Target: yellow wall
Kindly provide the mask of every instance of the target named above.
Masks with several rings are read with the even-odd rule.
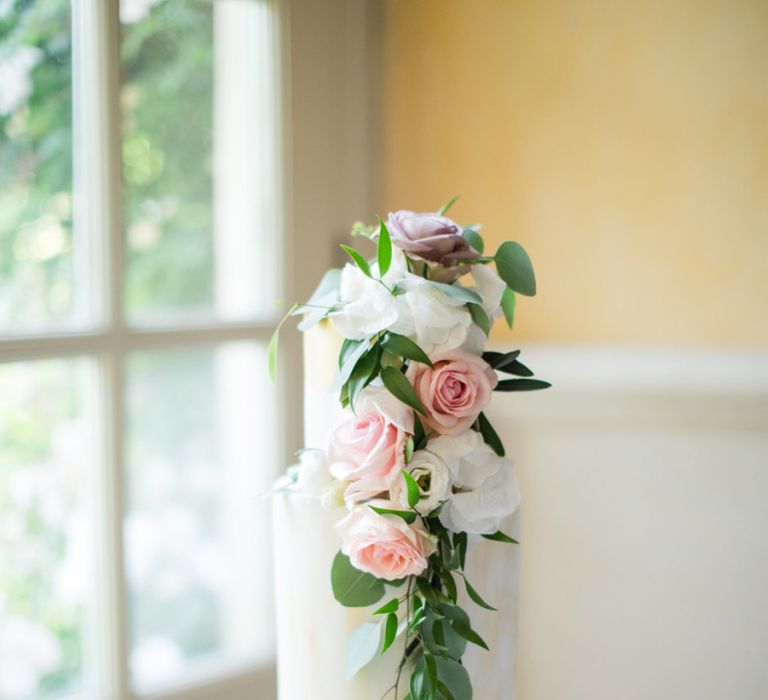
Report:
[[[625,342],[763,346],[768,344],[768,37],[768,4],[765,0],[523,1],[513,0],[385,0],[382,122],[384,127],[381,208],[436,208],[457,191],[463,198],[452,212],[464,223],[482,221],[492,246],[507,238],[517,239],[528,248],[537,269],[539,296],[520,302],[516,338],[559,342]]]

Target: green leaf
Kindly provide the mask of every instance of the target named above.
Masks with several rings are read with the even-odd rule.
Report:
[[[368,263],[362,255],[357,250],[341,243],[341,248],[347,252],[359,268],[367,277],[372,278],[372,274]]]
[[[443,216],[453,205],[461,196],[457,194],[450,199],[446,204],[442,206],[438,212],[438,215]]]
[[[277,362],[277,358],[279,346],[279,334],[282,327],[286,320],[290,317],[292,313],[299,305],[295,303],[278,324],[270,340],[267,353],[268,357],[267,362],[269,375],[272,381],[274,382],[276,378]]]
[[[525,377],[529,377],[533,376],[534,372],[520,362],[516,360],[500,369],[499,371],[518,376]]]
[[[466,621],[456,619],[451,621],[452,628],[461,636],[468,641],[477,645],[489,651],[489,647],[479,634],[477,634]]]
[[[405,463],[408,464],[412,461],[414,449],[414,440],[413,436],[409,436],[406,442],[404,450]]]
[[[427,620],[422,626],[422,634],[425,641],[445,647],[449,656],[455,659],[460,659],[464,653],[468,642],[456,632],[450,625],[442,623],[437,617],[435,609],[430,605],[427,614]],[[469,617],[463,609],[452,605],[440,605],[439,613],[444,614],[448,621],[459,620],[469,625]]]
[[[519,544],[519,542],[513,538],[507,535],[500,531],[490,534],[483,534],[482,537],[489,540],[508,543],[513,544]]]
[[[486,336],[489,336],[491,328],[492,322],[482,306],[480,304],[470,303],[467,307],[473,320],[482,330]]]
[[[454,546],[459,555],[459,563],[461,570],[465,568],[466,555],[468,543],[468,537],[466,532],[461,532],[453,534],[453,539]]]
[[[338,368],[341,369],[348,357],[366,341],[360,340],[354,340],[345,338],[340,349],[338,360]]]
[[[399,602],[398,598],[394,598],[373,612],[372,615],[385,614],[390,613],[397,612],[399,608]]]
[[[348,381],[354,368],[361,357],[366,352],[372,347],[368,340],[363,340],[353,349],[348,352],[339,373],[339,382],[343,385]]]
[[[393,367],[386,367],[381,372],[381,377],[385,386],[394,397],[411,407],[423,415],[427,414],[413,387],[404,375],[397,369]]]
[[[542,380],[525,378],[527,379],[509,379],[500,381],[496,386],[494,390],[497,391],[507,392],[514,391],[528,391],[545,389],[551,387],[550,383]]]
[[[418,667],[411,676],[409,684],[410,693],[414,700],[423,700],[423,696],[425,683],[425,669],[422,667]]]
[[[414,443],[415,450],[423,449],[427,443],[427,439],[424,428],[418,416],[414,415]]]
[[[484,241],[478,232],[471,228],[465,228],[462,233],[462,236],[477,253],[482,254],[484,251]]]
[[[481,434],[486,444],[490,446],[498,456],[502,457],[505,456],[505,449],[500,438],[485,415],[481,412],[478,417],[478,422]]]
[[[456,700],[455,696],[454,696],[450,690],[443,682],[438,680],[437,686],[442,700]]]
[[[346,665],[346,676],[347,680],[351,679],[356,673],[376,657],[381,637],[381,623],[366,622],[358,626],[349,636],[347,642]]]
[[[501,306],[504,316],[509,328],[513,327],[516,302],[516,296],[514,291],[508,287],[506,287],[502,295]]]
[[[458,595],[457,587],[453,576],[448,569],[442,569],[439,575],[445,587],[447,594],[451,601],[456,602]]]
[[[407,499],[409,507],[414,508],[420,500],[421,495],[420,490],[418,485],[411,475],[411,474],[404,470],[402,471],[406,483],[407,493]]]
[[[471,303],[482,304],[482,299],[478,293],[472,290],[466,288],[459,285],[442,283],[433,281],[430,281],[429,284],[433,285],[452,298],[465,303]]]
[[[381,654],[384,654],[394,641],[397,635],[398,621],[397,615],[392,612],[387,615],[384,637],[384,641],[382,647]]]
[[[392,258],[392,245],[390,235],[384,221],[380,219],[380,227],[377,246],[377,257],[380,277],[384,277],[390,267]]]
[[[380,348],[375,344],[368,352],[361,357],[355,366],[350,376],[349,381],[348,394],[351,407],[354,411],[356,401],[361,391],[376,376],[379,366]]]
[[[356,569],[351,563],[348,557],[339,551],[334,559],[331,570],[331,583],[335,599],[342,605],[346,607],[366,607],[374,604],[382,598],[385,592],[384,583],[370,574]]]
[[[431,367],[433,366],[431,361],[424,351],[414,342],[407,337],[389,331],[383,337],[381,343],[385,350],[386,350],[394,355],[399,356],[425,364]]]
[[[499,275],[512,290],[527,296],[534,296],[536,292],[536,281],[531,261],[527,253],[519,243],[511,241],[507,241],[500,246],[494,257]]]
[[[468,673],[465,667],[457,661],[451,658],[437,657],[436,662],[438,674],[441,683],[447,687],[455,700],[472,700],[473,694],[471,683]]]
[[[428,652],[424,652],[424,662],[427,675],[431,688],[437,688],[438,684],[437,668],[434,656]]]
[[[370,508],[375,512],[381,515],[393,515],[402,518],[406,523],[410,524],[414,522],[417,516],[417,512],[383,508],[369,505]]]
[[[466,590],[468,595],[475,603],[481,607],[492,611],[496,611],[497,609],[487,603],[471,585],[465,576],[463,576]]]
[[[506,353],[502,353],[493,351],[487,351],[482,354],[482,359],[489,363],[492,368],[503,371],[504,366],[515,361],[520,354],[520,349]]]

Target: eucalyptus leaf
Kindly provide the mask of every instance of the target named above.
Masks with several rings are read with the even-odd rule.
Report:
[[[427,611],[426,620],[422,627],[423,638],[427,641],[436,643],[446,648],[449,656],[458,660],[463,656],[468,642],[452,628],[450,624],[444,624],[437,617],[435,609],[431,606]],[[437,608],[437,612],[444,615],[448,622],[458,620],[469,626],[469,618],[465,611],[459,607],[442,605]]]
[[[473,320],[481,329],[486,336],[489,336],[491,328],[492,322],[481,304],[469,303],[467,307]]]
[[[482,254],[484,251],[484,241],[478,232],[472,228],[465,228],[462,233],[462,236],[477,253]]]
[[[347,252],[356,264],[357,266],[367,277],[372,278],[370,267],[366,259],[356,250],[342,243],[341,248]]]
[[[527,296],[534,296],[536,292],[536,283],[532,263],[527,253],[519,243],[508,240],[499,247],[494,258],[499,275],[512,290]]]
[[[380,219],[380,226],[377,244],[377,258],[379,270],[379,276],[384,277],[390,267],[392,259],[392,245],[390,235],[384,221]]]
[[[519,544],[519,542],[513,538],[507,535],[500,531],[490,534],[483,534],[482,537],[489,540],[508,543],[513,544]]]
[[[404,470],[403,471],[403,476],[406,483],[407,493],[407,500],[409,507],[414,508],[418,503],[421,497],[420,488],[410,473]]]
[[[417,512],[383,508],[370,505],[368,506],[375,512],[381,515],[391,515],[399,517],[409,524],[413,523],[417,516]]]
[[[423,415],[427,414],[413,387],[405,376],[397,369],[393,367],[382,368],[381,377],[385,386],[392,395],[396,398],[417,411]]]
[[[478,293],[473,290],[454,284],[449,284],[433,281],[428,282],[452,298],[460,301],[464,303],[474,303],[482,305],[482,299]]]
[[[452,628],[461,636],[468,641],[489,651],[489,648],[487,644],[477,632],[472,629],[468,622],[461,620],[452,620],[451,623]]]
[[[478,417],[478,422],[481,435],[486,443],[492,448],[497,455],[501,457],[505,456],[505,449],[500,438],[484,413],[481,412]]]
[[[394,641],[397,635],[398,621],[397,615],[394,613],[389,613],[386,618],[386,623],[385,627],[384,640],[382,647],[381,654],[384,654]]]
[[[504,316],[509,328],[513,327],[516,303],[516,296],[514,291],[508,287],[506,287],[502,295],[501,302],[501,306]]]
[[[347,680],[351,679],[356,673],[376,657],[380,645],[382,627],[381,623],[366,622],[355,628],[349,636],[347,642],[346,667],[346,676]]]
[[[455,700],[472,700],[473,694],[471,682],[467,671],[465,667],[457,661],[451,658],[440,657],[436,657],[436,662],[439,680],[450,692]]]
[[[339,603],[346,607],[366,607],[374,604],[382,598],[385,592],[384,583],[370,574],[356,569],[351,563],[348,557],[339,551],[334,559],[331,570],[331,582],[334,596]]]
[[[550,383],[542,380],[525,378],[523,379],[508,379],[500,381],[496,386],[494,390],[504,392],[541,390],[551,387]]]
[[[431,367],[433,366],[431,361],[424,351],[414,342],[408,337],[388,331],[382,338],[381,343],[385,350],[386,350],[394,355],[399,356],[425,364]]]

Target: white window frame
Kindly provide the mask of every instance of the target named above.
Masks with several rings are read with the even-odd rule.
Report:
[[[125,452],[123,447],[125,359],[130,352],[168,347],[213,346],[229,341],[248,340],[266,345],[278,319],[275,313],[240,322],[216,321],[137,327],[127,323],[123,306],[124,238],[121,211],[121,140],[119,129],[120,51],[119,0],[72,0],[73,46],[72,68],[76,263],[75,274],[79,284],[87,280],[86,304],[90,323],[87,330],[56,330],[31,334],[0,335],[0,363],[50,358],[85,357],[93,362],[98,376],[96,391],[99,441],[93,489],[97,535],[96,552],[97,578],[89,650],[97,656],[87,662],[95,689],[76,696],[77,700],[131,700],[138,697],[156,700],[238,700],[275,697],[274,666],[197,669],[183,683],[162,692],[138,695],[131,689],[128,666],[129,642],[123,541]],[[287,136],[282,127],[286,114],[283,37],[285,30],[280,4],[274,0],[252,0],[269,5],[274,22],[274,88],[276,234],[274,255],[278,266],[279,298],[294,298],[290,269],[281,269],[292,248],[288,231],[287,150]],[[301,424],[294,425],[286,419],[295,414],[299,399],[300,372],[295,343],[286,342],[282,356],[277,408],[276,454],[284,458],[298,446]]]

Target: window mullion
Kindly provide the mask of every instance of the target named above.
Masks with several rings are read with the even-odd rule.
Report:
[[[75,142],[75,230],[84,253],[79,262],[80,279],[88,280],[86,313],[91,325],[101,329],[104,345],[96,355],[99,368],[98,396],[100,440],[100,467],[95,470],[95,495],[97,563],[94,609],[94,654],[91,658],[98,696],[116,700],[128,700],[131,696],[128,673],[128,640],[122,530],[124,508],[123,485],[123,364],[120,343],[122,332],[122,236],[120,210],[121,177],[120,164],[119,50],[120,34],[118,0],[73,0],[73,79]]]

